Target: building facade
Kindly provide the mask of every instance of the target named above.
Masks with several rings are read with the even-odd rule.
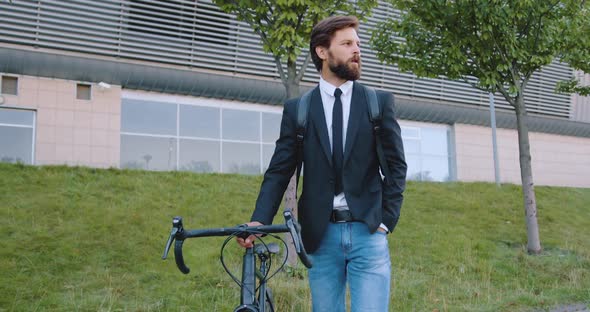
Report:
[[[156,170],[261,174],[267,167],[278,133],[285,93],[272,57],[264,53],[259,40],[248,25],[221,11],[210,1],[166,0],[48,1],[0,2],[0,88],[0,161],[45,165],[59,164]],[[359,33],[363,44],[363,83],[396,94],[396,115],[401,123],[410,179],[438,181],[495,181],[488,96],[465,83],[441,79],[419,79],[392,66],[380,64],[367,44],[372,30],[379,21],[399,13],[387,4],[382,3]],[[590,187],[590,105],[588,98],[554,93],[555,83],[579,75],[565,64],[555,62],[534,75],[526,92],[534,179],[537,184],[582,187]],[[500,177],[504,183],[520,183],[517,138],[514,113],[504,100],[496,96]],[[302,82],[303,90],[317,84],[318,74],[310,63]]]

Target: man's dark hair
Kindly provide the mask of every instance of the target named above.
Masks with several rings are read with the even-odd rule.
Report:
[[[357,18],[353,16],[331,16],[321,21],[315,25],[311,33],[310,46],[310,51],[313,62],[318,72],[322,70],[322,64],[323,60],[319,58],[315,50],[319,46],[327,48],[330,48],[330,43],[336,31],[351,27],[358,31],[359,23]]]

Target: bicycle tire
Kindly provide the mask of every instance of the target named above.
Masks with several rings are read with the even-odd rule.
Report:
[[[235,309],[234,308],[234,312],[257,312],[259,311],[258,308],[252,306],[246,305],[242,306],[240,306]]]

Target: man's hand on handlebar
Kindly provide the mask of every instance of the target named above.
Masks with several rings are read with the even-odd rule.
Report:
[[[249,248],[253,247],[253,244],[256,239],[259,235],[250,235],[245,239],[241,237],[237,236],[236,237],[237,243],[241,246],[245,248]],[[254,221],[243,224],[249,227],[255,226],[259,226],[263,225],[263,224],[257,221]]]

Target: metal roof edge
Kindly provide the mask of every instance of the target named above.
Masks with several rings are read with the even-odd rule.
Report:
[[[428,102],[414,99],[396,98],[396,115],[398,119],[447,124],[451,125],[457,123],[485,126],[490,127],[491,125],[489,109],[485,109],[481,107],[466,107],[468,106]],[[580,137],[590,137],[590,124],[582,122],[528,114],[527,119],[528,131]],[[502,110],[496,110],[496,123],[498,128],[516,129],[516,116],[514,112]]]
[[[280,105],[287,95],[281,82],[198,71],[119,61],[21,49],[0,46],[0,72],[34,76],[93,82],[103,81],[111,84],[120,85],[124,88],[141,90],[252,102],[265,104]],[[396,114],[399,119],[447,124],[460,123],[485,126],[490,126],[490,113],[488,109],[441,103],[434,103],[423,100],[399,97],[396,101]],[[590,137],[590,124],[582,122],[531,115],[527,115],[529,131],[581,137]],[[497,127],[516,129],[516,118],[515,113],[496,109]],[[301,91],[308,90],[309,86],[301,85]]]
[[[285,89],[280,81],[265,80],[204,72],[195,70],[165,67],[105,59],[93,58],[47,52],[8,48],[0,46],[0,72],[52,78],[56,78],[89,82],[99,82],[103,81],[110,84],[119,85],[124,88],[167,93],[219,98],[275,105],[282,103],[286,95]]]

